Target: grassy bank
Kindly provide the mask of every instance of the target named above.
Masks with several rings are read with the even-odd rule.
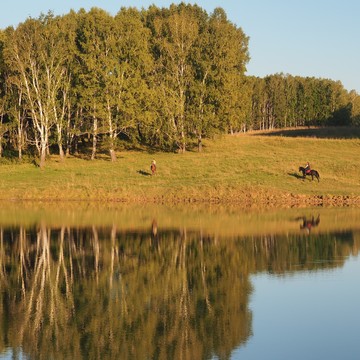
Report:
[[[190,151],[184,154],[160,153],[152,154],[140,151],[118,152],[118,160],[113,164],[106,155],[95,161],[71,157],[62,162],[54,155],[48,160],[45,169],[40,169],[31,163],[13,164],[3,162],[0,166],[1,175],[0,184],[0,198],[4,200],[16,199],[29,200],[65,200],[76,201],[81,200],[147,202],[229,202],[242,204],[247,206],[260,205],[272,206],[331,205],[358,205],[360,201],[360,140],[347,138],[296,137],[283,134],[270,136],[266,134],[250,134],[235,136],[226,136],[206,142],[202,153]],[[307,161],[311,162],[312,167],[320,172],[320,182],[301,179],[297,168]],[[153,158],[157,161],[158,171],[156,176],[150,176],[150,163]]]

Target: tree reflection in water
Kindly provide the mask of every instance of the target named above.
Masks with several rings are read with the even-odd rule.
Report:
[[[1,288],[0,327],[0,354],[7,348],[22,349],[29,358],[38,359],[80,358],[89,359],[107,358],[126,359],[211,359],[214,355],[222,359],[229,358],[233,349],[246,343],[251,335],[252,314],[248,307],[251,291],[250,274],[265,271],[279,274],[300,269],[315,270],[326,267],[341,266],[336,260],[358,250],[358,244],[354,244],[352,233],[327,234],[304,239],[301,235],[219,238],[183,228],[161,230],[154,219],[148,231],[118,231],[115,225],[110,228],[91,227],[87,228],[49,228],[43,222],[36,228],[1,228],[0,233],[0,282]]]

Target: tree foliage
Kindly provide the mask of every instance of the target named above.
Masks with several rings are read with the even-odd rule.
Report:
[[[181,4],[159,9],[154,5],[140,11],[134,8],[121,8],[114,17],[98,7],[55,17],[52,13],[28,19],[14,28],[3,29],[0,35],[0,157],[5,148],[8,154],[15,150],[21,159],[24,152],[38,154],[41,166],[45,164],[46,155],[57,148],[61,158],[72,152],[91,150],[91,159],[95,158],[99,150],[108,152],[112,160],[116,160],[116,150],[126,146],[146,146],[162,150],[183,152],[196,145],[201,150],[203,137],[212,137],[215,133],[233,133],[250,130],[317,125],[358,125],[360,115],[359,96],[355,91],[347,92],[340,82],[327,79],[306,78],[284,74],[276,74],[260,78],[245,75],[249,59],[248,46],[249,39],[240,28],[231,23],[222,8],[216,8],[210,15],[196,5]]]

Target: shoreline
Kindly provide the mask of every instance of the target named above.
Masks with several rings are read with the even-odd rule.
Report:
[[[360,195],[343,195],[321,194],[301,194],[287,193],[264,189],[258,192],[234,191],[222,192],[219,194],[205,194],[202,196],[197,195],[193,196],[177,192],[176,194],[168,193],[167,195],[161,194],[146,195],[140,194],[133,194],[126,196],[115,196],[111,194],[106,195],[102,194],[99,198],[93,197],[86,198],[79,196],[75,198],[63,197],[40,196],[28,197],[12,197],[0,196],[0,201],[4,203],[62,203],[66,204],[87,203],[115,205],[116,204],[139,205],[143,204],[175,206],[192,204],[197,205],[213,205],[230,206],[247,209],[254,208],[264,209],[271,208],[278,208],[331,207],[360,207]]]

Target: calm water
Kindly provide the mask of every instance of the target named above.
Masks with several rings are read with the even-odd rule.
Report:
[[[315,210],[304,209],[269,212],[241,211],[236,209],[202,208],[184,210],[171,208],[63,208],[57,205],[51,208],[11,205],[0,213],[0,359],[285,359],[360,359],[359,335],[360,331],[360,257],[360,211],[348,209]]]

